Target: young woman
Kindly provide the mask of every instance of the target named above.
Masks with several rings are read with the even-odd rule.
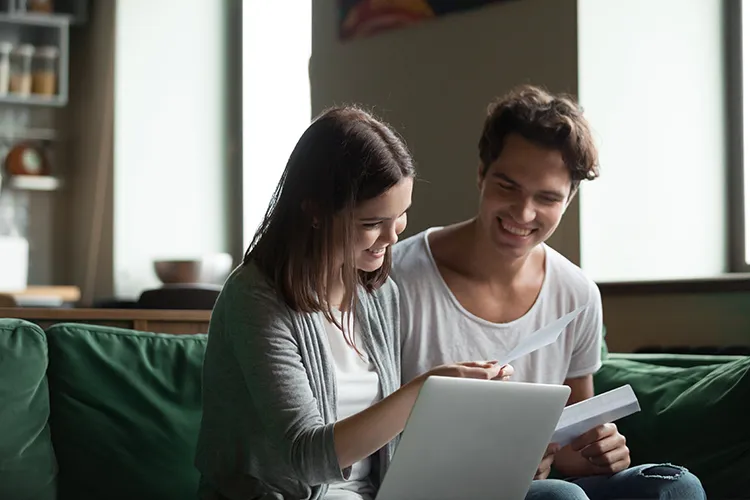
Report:
[[[401,387],[398,295],[390,277],[391,247],[405,227],[415,172],[407,147],[390,128],[361,109],[346,107],[329,110],[314,120],[296,145],[265,217],[241,265],[230,275],[212,313],[204,365],[204,409],[196,462],[201,474],[200,496],[203,500],[274,498],[317,499],[372,499],[423,381],[431,375],[492,379],[509,377],[513,369],[483,362],[440,366]]]

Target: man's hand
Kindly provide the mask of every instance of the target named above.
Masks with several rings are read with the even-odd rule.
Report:
[[[630,453],[624,436],[619,433],[614,423],[609,423],[597,427],[576,438],[569,446],[574,451],[580,453],[581,457],[589,462],[594,474],[612,474],[622,471],[630,466]]]
[[[550,473],[553,462],[554,462],[555,454],[559,451],[560,447],[558,444],[553,443],[549,444],[533,479],[536,480],[547,479]]]

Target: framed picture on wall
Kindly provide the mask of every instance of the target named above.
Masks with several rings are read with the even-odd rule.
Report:
[[[427,20],[457,12],[470,10],[494,3],[514,1],[519,0],[339,0],[339,37],[343,40],[366,37],[390,30],[402,28]]]

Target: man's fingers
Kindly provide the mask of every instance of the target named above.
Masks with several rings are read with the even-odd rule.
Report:
[[[540,480],[547,479],[549,475],[550,471],[550,469],[545,469],[547,470],[538,470],[533,479],[536,480]]]
[[[545,454],[545,457],[549,455],[554,456],[561,448],[560,444],[554,443],[550,443],[547,447]]]
[[[602,454],[595,455],[590,457],[585,457],[593,464],[602,467],[608,467],[612,465],[625,460],[629,460],[629,449],[624,446],[612,450]]]
[[[618,433],[617,433],[595,442],[581,450],[581,455],[586,458],[590,458],[604,455],[615,450],[625,447],[626,441],[624,436]]]
[[[534,479],[546,479],[550,472],[553,462],[554,464],[555,455],[560,448],[560,445],[554,443],[549,444],[541,461],[539,465],[536,473]]]
[[[626,469],[630,464],[630,453],[626,443],[626,438],[618,432],[615,424],[605,424],[589,431],[573,442],[571,447],[575,450],[580,452],[581,456],[586,459],[602,473],[614,473]],[[580,447],[585,440],[593,440],[590,444]]]
[[[554,455],[548,455],[543,458],[538,467],[537,471],[535,475],[535,479],[545,479],[549,475],[554,459]]]
[[[554,455],[546,455],[542,460],[539,466],[538,470],[544,471],[545,470],[550,469],[554,460]]]
[[[615,425],[611,423],[608,423],[594,428],[583,434],[571,442],[571,449],[575,451],[580,451],[592,444],[602,440],[612,435],[617,433],[617,429]]]
[[[545,479],[547,478],[550,471],[550,467],[543,464],[540,464],[539,468],[538,468],[534,477],[534,479],[538,480],[541,479]]]
[[[596,470],[598,474],[613,474],[622,471],[626,469],[630,466],[630,460],[629,455],[627,457],[621,460],[601,466],[595,465]]]

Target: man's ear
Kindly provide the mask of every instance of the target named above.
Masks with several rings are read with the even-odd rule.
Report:
[[[566,212],[568,207],[575,197],[578,191],[578,187],[571,187],[571,190],[564,205],[563,214]]]

